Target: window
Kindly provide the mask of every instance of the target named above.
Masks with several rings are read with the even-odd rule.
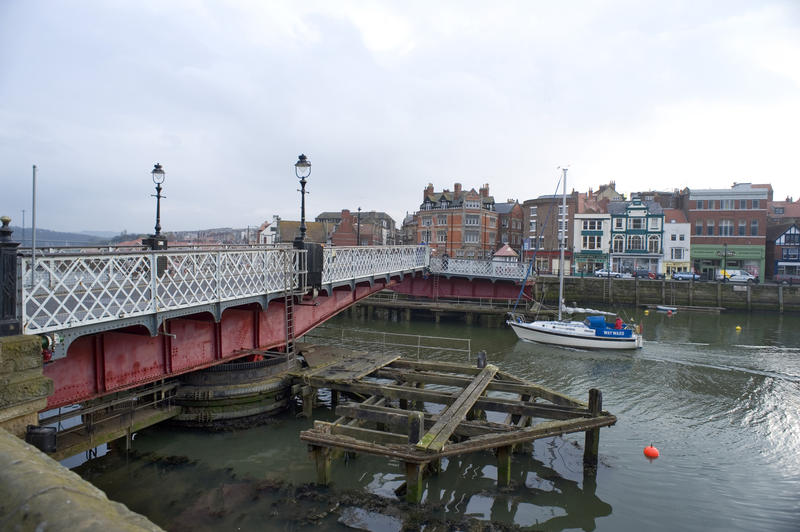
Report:
[[[721,200],[721,209],[724,210],[732,210],[734,207],[734,200],[732,199],[723,199],[725,200]]]
[[[489,218],[489,227],[495,227],[496,225],[497,220],[494,218]]]
[[[623,218],[615,218],[614,221],[614,229],[617,230],[623,230],[624,226],[623,225]]]
[[[465,225],[480,225],[480,216],[478,215],[466,215],[465,218]]]
[[[420,243],[429,243],[431,240],[431,231],[429,230],[425,230],[420,232]]]
[[[635,230],[640,230],[645,229],[645,222],[644,218],[637,217],[635,218],[630,218],[629,221],[629,228]]]
[[[745,236],[746,234],[746,221],[744,220],[739,220],[738,225],[738,236]]]
[[[529,229],[531,233],[536,232],[537,224],[537,223],[536,219],[532,218],[530,221],[530,225]]]
[[[624,250],[624,239],[622,235],[618,235],[614,237],[613,244],[613,252],[618,253],[622,253]]]
[[[719,225],[719,236],[733,236],[733,220],[720,220]]]
[[[738,208],[742,210],[746,209],[746,200],[742,199],[738,201],[739,205],[739,207]]]
[[[468,243],[475,243],[479,242],[479,232],[475,231],[465,231],[464,241]]]
[[[437,226],[438,225],[447,225],[448,223],[448,216],[446,215],[438,215],[436,219]]]
[[[439,207],[441,209],[447,209],[449,206],[449,202],[446,200],[441,200]]]
[[[582,237],[582,248],[585,249],[595,250],[596,249],[601,249],[601,237],[598,235],[588,235]]]
[[[677,235],[673,233],[673,234],[670,235],[670,240],[672,241],[676,241],[677,239]]]
[[[714,220],[707,220],[706,224],[707,230],[707,235],[712,236],[710,235],[714,235],[714,227],[715,223]]]
[[[759,209],[760,207],[760,203],[758,199],[754,199],[753,201],[752,199],[752,208],[755,209]]]
[[[798,248],[782,248],[782,258],[785,260],[798,260]]]
[[[702,220],[697,220],[695,223],[695,234],[698,235],[702,235],[703,233],[703,224]]]
[[[780,214],[780,215],[784,214],[784,207],[774,207],[774,213],[776,214]]]
[[[438,230],[440,231],[437,231],[437,242],[442,243],[446,243],[447,241],[447,231],[442,230]]]
[[[648,239],[648,253],[658,253],[660,250],[660,238],[656,236],[650,236]]]
[[[583,220],[583,230],[588,231],[594,231],[602,229],[602,220]]]
[[[681,241],[685,241],[685,236],[684,234],[680,234],[679,236],[679,240]]]
[[[563,217],[565,212],[565,206],[563,205],[559,205],[558,208],[558,215],[559,217]],[[568,211],[568,206],[567,209]]]
[[[464,207],[468,209],[479,209],[480,207],[480,201],[476,201],[472,200],[474,201],[465,201],[464,203]]]
[[[750,235],[753,236],[758,236],[759,232],[759,227],[758,220],[751,220],[750,231]]]
[[[505,219],[505,218],[501,220],[501,227],[504,228],[508,228],[508,219]]]
[[[661,220],[658,218],[650,218],[649,221],[649,229],[652,230],[656,231],[660,229],[661,225]]]
[[[423,222],[422,225],[425,226],[431,226],[432,224],[432,218],[429,216],[425,217],[423,217],[422,222]]]
[[[671,259],[674,260],[683,260],[684,258],[684,249],[682,248],[672,248],[671,251]]]
[[[696,209],[704,209],[704,201],[702,200],[697,200],[696,203]]]
[[[637,250],[644,251],[644,238],[640,235],[628,235],[628,244],[627,248],[630,250]]]
[[[429,210],[432,208],[431,203],[429,200],[425,200],[425,201],[422,206],[422,210]]]

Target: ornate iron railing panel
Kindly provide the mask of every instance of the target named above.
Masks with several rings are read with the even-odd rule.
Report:
[[[373,247],[325,247],[323,257],[323,271],[322,284],[328,284],[398,273],[406,271],[420,270],[428,265],[429,258],[429,248],[425,246],[375,246]]]
[[[520,281],[524,279],[529,265],[523,262],[507,262],[488,260],[459,259],[438,257],[431,257],[430,262],[431,272],[446,275],[500,279]]]
[[[293,277],[290,285],[296,288],[305,285],[303,269],[305,252],[287,248],[199,251],[163,251],[139,253],[95,254],[48,254],[37,256],[33,272],[31,256],[18,256],[18,312],[25,334],[36,334],[190,307],[286,291],[286,275]]]

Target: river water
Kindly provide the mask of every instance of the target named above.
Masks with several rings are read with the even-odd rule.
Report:
[[[478,523],[535,530],[668,531],[793,531],[800,530],[800,316],[767,314],[638,313],[627,308],[628,317],[644,325],[645,347],[634,352],[594,352],[550,347],[518,341],[511,329],[489,329],[457,323],[359,321],[341,316],[328,325],[336,327],[472,339],[472,351],[486,350],[490,362],[521,377],[587,401],[590,387],[602,390],[604,408],[619,418],[615,426],[600,430],[600,463],[595,484],[582,478],[583,433],[537,441],[532,453],[514,456],[512,463],[513,488],[500,491],[495,487],[496,461],[489,452],[443,462],[443,472],[429,478],[421,512],[405,505],[393,492],[405,480],[401,464],[369,455],[333,462],[331,489],[318,490],[307,485],[315,479],[315,468],[297,434],[312,422],[287,413],[268,425],[235,432],[202,433],[161,426],[137,433],[130,456],[111,454],[83,465],[78,472],[117,500],[171,530],[347,530],[342,522],[359,523],[372,530],[424,529],[429,530],[464,529]],[[465,363],[463,353],[434,351],[423,358]],[[652,442],[662,453],[653,462],[643,457],[643,448]],[[318,420],[334,418],[325,404],[314,412]]]

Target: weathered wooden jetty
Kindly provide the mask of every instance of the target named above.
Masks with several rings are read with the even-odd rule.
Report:
[[[331,401],[339,418],[332,422],[315,421],[313,428],[302,432],[299,438],[309,444],[317,469],[317,483],[330,483],[331,460],[337,451],[372,454],[402,461],[406,472],[405,498],[410,502],[420,502],[424,491],[423,473],[437,471],[442,458],[484,451],[495,451],[498,463],[498,485],[502,487],[510,484],[513,449],[538,439],[576,432],[585,432],[584,468],[590,472],[596,470],[600,427],[614,425],[616,417],[603,410],[600,390],[590,389],[588,403],[526,381],[500,370],[495,365],[479,363],[479,367],[450,363],[414,360],[392,355],[353,351],[326,346],[305,347],[302,352],[310,367],[292,374],[302,382],[304,413],[311,417],[316,390],[324,388],[331,390]],[[440,405],[442,409],[436,413],[425,411],[425,405]],[[499,413],[488,416],[504,421],[487,421],[487,413]]]

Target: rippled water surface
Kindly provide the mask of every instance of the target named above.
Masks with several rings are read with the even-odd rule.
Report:
[[[503,492],[495,487],[496,463],[491,453],[472,455],[443,462],[443,472],[428,479],[424,505],[438,518],[458,523],[470,518],[540,530],[800,530],[800,316],[690,313],[635,315],[628,316],[644,325],[645,348],[634,352],[596,352],[556,348],[518,341],[512,331],[453,323],[356,321],[339,317],[331,326],[472,339],[472,351],[487,350],[489,361],[524,378],[585,400],[591,387],[603,391],[603,408],[619,417],[616,426],[600,429],[600,464],[595,485],[582,479],[583,434],[537,441],[532,453],[515,456],[512,463],[514,488]],[[158,427],[137,434],[133,450],[152,456],[98,460],[81,468],[81,473],[113,497],[170,529],[249,530],[346,529],[337,521],[342,516],[369,524],[372,529],[397,530],[400,521],[379,508],[362,509],[357,502],[326,515],[328,500],[292,490],[315,479],[314,467],[297,435],[311,423],[287,414],[272,424],[243,431],[211,434]],[[356,459],[334,461],[331,494],[355,492],[375,495],[376,505],[398,505],[393,491],[405,480],[400,463],[362,455]],[[443,352],[424,355],[439,360],[464,362],[462,354]],[[641,451],[652,442],[661,451],[661,458],[649,462]],[[317,418],[331,419],[332,414],[323,407],[314,412]],[[181,456],[183,460],[155,458]]]

